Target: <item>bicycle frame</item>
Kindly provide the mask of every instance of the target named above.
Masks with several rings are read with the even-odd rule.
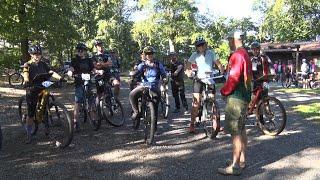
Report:
[[[262,86],[260,86],[256,87],[253,91],[253,92],[255,95],[255,97],[252,102],[251,106],[249,106],[248,113],[248,114],[252,114],[259,102],[262,98],[263,88]]]

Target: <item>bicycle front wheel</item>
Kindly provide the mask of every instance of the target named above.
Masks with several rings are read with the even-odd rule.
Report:
[[[50,140],[54,143],[56,147],[63,148],[69,146],[73,138],[73,125],[70,114],[64,105],[56,101],[52,102],[50,102],[48,109],[47,115],[46,122],[50,131],[48,132],[48,136]]]
[[[274,136],[280,134],[284,129],[286,125],[286,112],[284,107],[280,101],[277,98],[273,97],[265,97],[258,105],[257,114],[258,126],[261,131],[265,134],[268,135],[272,135]]]
[[[155,108],[152,102],[149,102],[147,106],[146,107],[144,114],[144,126],[145,124],[144,133],[144,138],[145,142],[149,145],[153,145],[154,143],[154,137],[156,129],[156,125]]]
[[[103,106],[103,112],[105,116],[107,121],[113,126],[115,127],[119,127],[123,125],[125,121],[123,108],[121,102],[117,99],[115,97],[113,103],[109,102],[105,102]]]
[[[22,85],[24,81],[23,76],[19,73],[14,73],[10,75],[9,78],[9,85],[12,87],[17,87],[22,86]]]
[[[207,113],[206,117],[207,116],[204,121],[205,125],[205,129],[206,135],[212,139],[216,137],[220,130],[220,112],[218,107],[216,101],[209,101],[209,100],[205,102],[205,106]]]
[[[94,131],[96,131],[100,128],[101,124],[101,115],[99,107],[98,107],[94,104],[96,103],[92,104],[90,108],[88,107],[86,111],[85,110],[87,117],[87,118]]]

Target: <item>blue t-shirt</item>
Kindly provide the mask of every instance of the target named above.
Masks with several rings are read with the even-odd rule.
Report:
[[[145,84],[150,84],[152,88],[153,87],[158,87],[159,84],[160,76],[165,77],[166,77],[166,72],[162,63],[155,61],[154,62],[152,66],[151,66],[147,64],[149,62],[143,62],[139,64],[137,68],[140,74],[141,72],[142,74],[142,82]]]
[[[206,75],[205,72],[209,71],[213,71],[213,65],[214,65],[216,60],[218,59],[218,55],[216,54],[212,51],[207,49],[203,55],[199,53],[195,52],[191,55],[188,61],[192,63],[196,63],[198,67],[197,75],[199,78],[203,78],[207,76]]]

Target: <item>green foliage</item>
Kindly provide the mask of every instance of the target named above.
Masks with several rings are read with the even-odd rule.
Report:
[[[289,0],[275,0],[272,4],[268,6],[264,5],[265,18],[261,27],[260,32],[261,37],[268,35],[272,35],[275,42],[288,42],[308,40],[314,39],[316,35],[320,32],[320,24],[319,20],[320,16],[320,1],[316,0],[307,0],[303,1]],[[262,3],[259,5],[263,6],[264,1],[258,1],[257,4]]]

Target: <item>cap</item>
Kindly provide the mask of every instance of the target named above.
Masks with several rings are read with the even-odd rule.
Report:
[[[228,34],[228,38],[240,39],[244,39],[244,33],[240,30],[236,30],[234,31],[230,31]]]

